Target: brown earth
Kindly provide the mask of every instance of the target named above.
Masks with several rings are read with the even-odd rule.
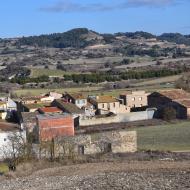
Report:
[[[90,163],[73,165],[69,166],[55,167],[37,171],[26,177],[16,177],[12,179],[2,179],[0,183],[0,189],[5,190],[44,190],[42,189],[51,190],[60,190],[64,189],[68,190],[73,189],[117,189],[130,189],[134,190],[143,189],[151,189],[149,190],[158,189],[164,190],[167,189],[172,190],[179,189],[181,190],[190,189],[190,160],[178,161],[154,160],[156,161],[120,161],[100,163]]]

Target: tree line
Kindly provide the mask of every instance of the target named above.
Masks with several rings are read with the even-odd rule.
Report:
[[[80,74],[64,75],[64,80],[67,81],[72,81],[76,83],[97,83],[109,81],[107,82],[113,82],[123,80],[134,79],[138,79],[155,78],[167,76],[175,75],[179,74],[183,72],[182,70],[176,70],[162,69],[160,70],[155,70],[137,71],[129,71],[122,73],[120,73],[115,75],[111,73],[102,73],[84,74]]]

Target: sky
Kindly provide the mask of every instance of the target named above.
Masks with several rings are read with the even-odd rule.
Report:
[[[0,32],[0,38],[4,38],[25,36],[47,34],[66,31],[75,28],[87,28],[102,33],[130,32],[139,31],[146,31],[157,35],[162,33],[171,32],[177,32],[185,34],[190,34],[190,0],[2,0],[0,3],[0,18],[1,23]]]

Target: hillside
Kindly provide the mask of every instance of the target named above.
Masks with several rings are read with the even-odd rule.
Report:
[[[53,34],[36,36],[24,37],[18,40],[17,44],[20,45],[37,45],[40,47],[47,47],[62,48],[71,47],[78,48],[82,48],[99,43],[112,43],[116,41],[116,37],[120,36],[124,36],[128,38],[137,39],[142,38],[149,39],[156,38],[159,40],[165,40],[169,42],[173,42],[177,44],[181,44],[190,45],[190,39],[188,35],[184,35],[177,33],[165,33],[159,36],[154,35],[150,33],[141,31],[111,34],[100,34],[96,32],[89,30],[85,28],[78,28],[62,33],[55,33]]]
[[[28,37],[24,37],[18,40],[17,44],[20,45],[36,45],[40,47],[47,47],[62,48],[73,47],[77,48],[81,48],[85,47],[89,45],[93,45],[97,40],[99,40],[103,39],[99,34],[89,30],[85,28],[77,28],[79,29],[74,29],[67,32],[61,33],[56,33],[48,35],[32,36]]]
[[[86,28],[77,28],[66,32],[18,38],[0,39],[0,81],[5,81],[13,83],[23,84],[30,83],[24,87],[31,88],[58,88],[62,87],[75,86],[82,83],[90,83],[117,82],[116,86],[125,87],[149,78],[155,78],[180,74],[184,72],[190,71],[190,54],[189,35],[175,34],[165,34],[158,36],[143,31],[118,33],[114,34],[101,34]],[[45,75],[47,76],[43,84],[35,84],[37,78]],[[166,81],[164,85],[168,83]],[[60,79],[55,79],[57,77]]]

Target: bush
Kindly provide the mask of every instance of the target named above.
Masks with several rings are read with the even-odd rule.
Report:
[[[162,118],[167,121],[170,121],[176,119],[176,114],[177,116],[176,110],[172,107],[167,107],[163,109],[162,114]]]

